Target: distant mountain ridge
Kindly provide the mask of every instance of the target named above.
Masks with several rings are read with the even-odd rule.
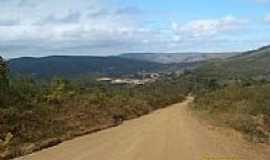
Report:
[[[88,75],[95,76],[115,76],[131,74],[142,72],[165,72],[180,71],[186,69],[194,68],[194,66],[200,66],[197,70],[200,74],[209,76],[216,75],[229,76],[233,77],[237,76],[248,75],[254,76],[261,75],[268,75],[270,72],[270,47],[268,46],[256,50],[240,53],[167,53],[134,53],[124,54],[117,56],[102,57],[92,56],[53,56],[37,58],[27,57],[12,59],[8,61],[9,68],[12,75],[29,75],[34,77],[49,78],[56,76],[71,77],[76,77]]]
[[[38,58],[27,57],[12,59],[8,61],[8,63],[10,70],[13,75],[30,75],[36,77],[45,77],[60,76],[71,77],[85,75],[106,75],[108,74],[113,75],[126,74],[135,72],[146,71],[151,71],[161,69],[163,65],[156,63],[127,59],[122,58],[118,57],[105,57],[83,56],[51,56]]]
[[[193,62],[204,61],[212,59],[222,59],[237,55],[238,54],[240,54],[236,52],[220,53],[203,53],[197,52],[191,53],[192,52],[188,53],[129,53],[123,54],[118,57],[121,57],[131,59],[142,60],[152,62],[160,63],[164,64],[177,63],[188,63]]]
[[[8,60],[8,64],[9,68],[12,75],[26,75],[35,77],[40,78],[49,78],[57,76],[68,78],[74,78],[87,75],[94,76],[105,76],[103,75],[114,76],[132,74],[140,72],[149,72],[172,71],[179,70],[196,65],[196,63],[170,64],[162,64],[158,63],[125,58],[116,56],[105,57],[85,56],[51,56],[47,57],[35,58],[29,57],[25,57]]]

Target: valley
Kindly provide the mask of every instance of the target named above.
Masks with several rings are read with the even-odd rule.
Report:
[[[69,152],[65,146],[67,142],[72,146],[73,138],[85,135],[90,137],[101,134],[100,140],[111,137],[101,136],[106,132],[114,134],[117,140],[118,135],[128,136],[122,128],[129,127],[129,123],[138,125],[135,129],[139,131],[146,127],[139,122],[152,116],[156,120],[152,122],[147,120],[143,123],[149,127],[152,138],[144,137],[145,132],[138,132],[139,140],[132,141],[128,139],[122,144],[129,144],[130,150],[128,159],[138,158],[143,150],[150,149],[136,146],[150,146],[156,142],[157,155],[148,153],[140,158],[153,158],[158,155],[161,157],[168,156],[172,159],[179,157],[178,149],[183,149],[182,155],[189,159],[197,159],[203,156],[226,157],[235,156],[246,159],[254,159],[256,154],[258,159],[266,160],[269,154],[267,150],[270,137],[269,87],[268,68],[269,46],[257,50],[246,52],[224,59],[211,59],[207,61],[199,62],[172,64],[165,64],[136,60],[130,60],[122,59],[109,65],[102,57],[103,65],[99,66],[100,62],[94,62],[91,57],[52,57],[32,59],[26,58],[11,60],[6,63],[2,60],[1,81],[2,87],[1,91],[0,126],[0,150],[2,159],[8,159],[23,156],[49,147],[49,149],[26,156],[26,159],[46,159],[46,155],[51,154],[52,158],[68,158],[58,152]],[[212,133],[211,129],[216,127],[227,129],[240,135],[241,139],[234,139],[235,144],[230,143],[230,137],[221,135],[225,132],[217,133]],[[111,152],[106,150],[108,155],[115,156],[115,158],[125,158],[119,152],[125,147],[120,145]],[[92,155],[106,160],[104,150],[86,153],[84,159]],[[95,140],[99,141],[98,135],[92,143],[73,142],[84,146],[95,145]],[[257,150],[260,145],[265,146],[256,152],[240,149],[252,147]],[[187,141],[182,138],[192,135],[198,140]],[[211,142],[213,147],[203,149],[201,145],[207,143]],[[195,134],[195,128],[201,129],[202,135]],[[166,149],[165,141],[177,142],[169,144]],[[196,124],[199,119],[206,122],[202,124]],[[157,131],[153,122],[161,126]],[[79,59],[73,66],[72,58]],[[185,97],[190,95],[194,97],[184,101]],[[100,148],[107,147],[106,143],[101,143]],[[76,76],[86,73],[90,75],[80,77]],[[46,72],[46,76],[35,76]],[[167,138],[165,133],[174,135]],[[189,114],[196,115],[191,117],[185,117]],[[119,126],[118,127],[102,131],[104,129]],[[228,147],[232,145],[232,149],[223,149]],[[117,142],[111,141],[110,146]],[[113,66],[115,72],[110,72]],[[220,140],[215,139],[217,134]],[[163,114],[166,121],[162,120]],[[164,128],[167,124],[170,128]],[[11,67],[10,73],[7,68]],[[83,155],[77,152],[78,156]],[[83,61],[88,65],[83,65]],[[186,149],[190,146],[191,150]],[[221,153],[229,153],[225,155]]]
[[[0,0],[0,160],[270,160],[270,0],[227,0],[209,1],[187,0],[72,0]]]

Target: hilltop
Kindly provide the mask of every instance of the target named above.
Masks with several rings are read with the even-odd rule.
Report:
[[[186,63],[202,61],[206,61],[212,59],[222,59],[234,56],[239,53],[234,52],[222,53],[201,53],[192,52],[188,53],[128,53],[120,55],[120,57],[131,59],[140,60],[165,64],[176,63]]]
[[[270,46],[266,46],[266,47],[259,48],[259,49],[246,52],[243,53],[226,59],[221,60],[211,61],[206,64],[203,65],[197,69],[197,73],[201,76],[206,77],[210,77],[231,78],[246,78],[248,77],[254,79],[268,79],[270,75]]]

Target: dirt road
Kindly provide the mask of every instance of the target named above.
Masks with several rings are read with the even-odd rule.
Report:
[[[121,126],[106,130],[93,134],[80,137],[70,141],[65,142],[57,146],[34,153],[25,157],[19,158],[19,160],[270,160],[270,147],[247,143],[238,133],[228,129],[221,130],[202,123],[191,115],[188,109],[188,104],[193,100],[189,97],[185,102],[173,105],[165,109],[160,110],[144,117],[126,122]]]

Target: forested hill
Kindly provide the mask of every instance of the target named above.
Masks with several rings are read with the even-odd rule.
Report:
[[[246,77],[258,79],[263,78],[268,78],[270,75],[270,46],[266,46],[259,49],[246,52],[243,53],[234,57],[222,60],[210,62],[198,68],[197,73],[201,74],[200,75],[205,77],[210,76],[214,77],[233,78],[242,78]]]
[[[43,77],[41,78],[48,77],[57,76],[72,77],[91,74],[92,75],[113,75],[126,74],[140,72],[144,71],[146,72],[159,70],[166,66],[161,64],[142,61],[121,58],[119,57],[103,57],[81,56],[49,56],[51,57],[35,58],[23,58],[13,59],[8,61],[8,65],[12,74],[31,75],[37,77]]]
[[[264,142],[269,143],[270,137],[270,92],[270,47],[268,46],[255,50],[249,51],[228,59],[220,61],[209,62],[201,66],[194,70],[194,75],[196,84],[194,84],[196,90],[197,90],[194,108],[197,111],[201,113],[206,113],[204,116],[216,123],[233,128],[244,133],[248,138],[250,140],[254,142]]]
[[[140,72],[169,72],[182,70],[188,68],[193,67],[202,62],[184,63],[164,64],[139,60],[124,58],[117,56],[104,57],[84,56],[50,56],[48,57],[36,58],[28,57],[12,59],[7,62],[12,75],[24,75],[32,76],[38,78],[51,78],[57,76],[68,78],[77,78],[81,76],[88,76],[86,75],[95,76],[99,75],[114,76],[125,75],[130,74],[134,74]]]

